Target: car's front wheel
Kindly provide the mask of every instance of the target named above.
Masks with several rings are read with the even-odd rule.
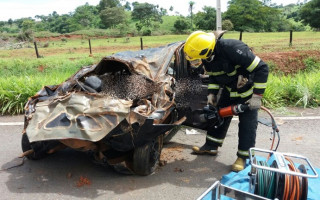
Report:
[[[150,174],[153,173],[158,165],[160,158],[161,152],[163,145],[163,135],[160,135],[151,142],[148,143],[142,146],[135,148],[133,155],[133,170],[136,174],[145,176]]]
[[[22,151],[25,152],[30,151],[28,150],[32,150],[34,151],[29,153],[31,154],[26,155],[27,158],[33,160],[37,160],[42,158],[46,156],[48,151],[58,145],[59,145],[59,142],[57,141],[41,141],[30,143],[29,139],[26,133],[25,132],[22,136],[21,144],[22,146]]]

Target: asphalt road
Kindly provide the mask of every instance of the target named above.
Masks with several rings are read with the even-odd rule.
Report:
[[[23,122],[23,116],[7,117],[0,116],[0,123],[1,148],[0,159],[1,170],[0,175],[0,199],[42,199],[130,199],[195,199],[199,196],[213,183],[229,172],[231,165],[236,158],[237,144],[237,120],[232,121],[225,142],[217,157],[207,156],[198,156],[191,154],[191,145],[203,145],[205,138],[205,134],[187,135],[184,127],[164,148],[162,158],[167,163],[158,168],[155,173],[149,176],[124,175],[118,173],[111,169],[94,164],[84,153],[70,150],[64,150],[37,161],[26,160],[22,166],[6,170],[2,169],[17,165],[22,162],[22,158],[16,158],[22,153],[20,144],[23,125],[6,124],[10,122]],[[307,157],[315,167],[320,168],[320,139],[319,135],[320,125],[319,110],[308,110],[288,113],[299,117],[276,118],[280,129],[281,140],[278,151],[299,154]],[[269,149],[271,144],[270,137],[271,128],[263,125],[258,126],[256,147]],[[308,118],[300,118],[301,115],[310,117]]]

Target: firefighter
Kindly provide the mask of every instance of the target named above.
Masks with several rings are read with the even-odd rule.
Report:
[[[248,104],[249,110],[239,114],[238,145],[237,158],[232,167],[232,171],[238,172],[245,168],[245,161],[249,156],[249,149],[255,146],[256,133],[257,127],[258,110],[261,106],[261,102],[266,86],[269,71],[267,64],[262,61],[259,57],[254,54],[246,44],[241,41],[232,39],[222,39],[221,36],[217,36],[213,33],[208,33],[200,31],[194,31],[187,39],[184,48],[185,55],[192,65],[202,63],[209,78],[208,93],[207,99],[208,103],[220,108],[238,104]],[[213,127],[207,130],[206,141],[202,147],[193,146],[193,153],[200,154],[218,155],[218,147],[221,147],[226,136],[232,117],[225,117],[222,125],[218,127]],[[219,101],[217,97],[219,91]]]

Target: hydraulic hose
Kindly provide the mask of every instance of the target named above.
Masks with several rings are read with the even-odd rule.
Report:
[[[307,198],[308,186],[307,178],[300,178],[297,176],[275,172],[269,170],[261,169],[257,169],[256,187],[254,193],[261,196],[268,198],[274,199],[275,198],[283,200],[303,200]],[[287,164],[288,168],[292,171],[305,173],[307,172],[299,169],[300,168],[304,168],[303,164],[298,168],[296,168],[293,162],[289,157],[285,157]],[[269,167],[267,161],[257,161],[257,165]],[[273,168],[277,168],[275,161],[269,166]]]

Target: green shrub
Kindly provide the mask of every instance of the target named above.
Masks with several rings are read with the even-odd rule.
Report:
[[[313,58],[314,57],[309,57],[305,59],[304,58],[303,62],[305,65],[306,66],[305,71],[310,72],[312,72],[320,70],[320,64],[319,59]]]
[[[152,31],[149,29],[145,29],[142,31],[142,35],[145,36],[151,36]]]
[[[25,30],[27,31],[20,32],[17,36],[17,40],[20,41],[24,41],[22,42],[26,41],[30,41],[29,42],[33,41],[33,31],[31,30]]]

